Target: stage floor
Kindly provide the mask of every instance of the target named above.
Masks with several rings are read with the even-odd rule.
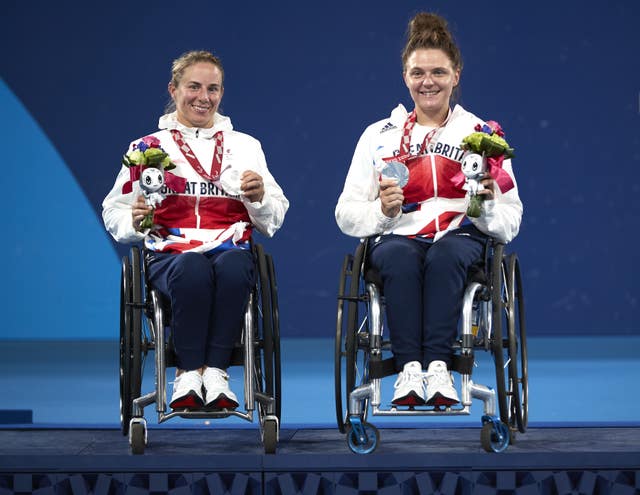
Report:
[[[343,436],[335,429],[283,429],[276,454],[264,454],[257,429],[172,429],[160,427],[149,429],[149,442],[144,455],[131,455],[126,437],[114,429],[18,429],[0,430],[0,495],[111,495],[120,494],[153,495],[167,494],[176,495],[210,494],[221,495],[376,495],[419,494],[486,495],[557,495],[572,494],[633,495],[640,493],[640,428],[532,428],[505,451],[498,454],[484,452],[480,446],[479,428],[381,429],[380,447],[372,454],[361,455],[350,453]]]
[[[450,418],[397,418],[370,416],[368,420],[381,430],[378,450],[365,456],[352,453],[336,426],[333,381],[333,339],[288,339],[283,341],[283,395],[280,439],[276,454],[265,455],[256,424],[233,417],[209,422],[176,418],[159,425],[151,406],[144,412],[149,425],[148,442],[144,455],[131,455],[127,438],[118,430],[118,342],[3,342],[0,346],[0,387],[4,399],[0,411],[0,495],[169,494],[341,495],[454,493],[462,495],[491,494],[640,494],[640,395],[634,392],[640,371],[640,336],[529,338],[529,429],[502,453],[485,453],[480,442],[482,403],[474,402],[470,416]],[[474,382],[491,384],[496,374],[488,356],[478,356]],[[241,391],[242,375],[232,367],[232,388]],[[152,390],[153,374],[147,368],[142,390]],[[391,376],[385,390],[394,384]]]
[[[305,470],[332,470],[336,468],[379,469],[383,466],[389,469],[406,469],[466,466],[511,468],[528,467],[561,469],[590,468],[640,469],[640,428],[532,428],[517,437],[515,443],[499,454],[487,453],[480,447],[480,428],[380,428],[381,440],[378,448],[373,454],[361,455],[351,453],[342,434],[336,429],[282,429],[276,455],[264,455],[258,429],[149,428],[148,445],[143,455],[130,455],[128,439],[115,429],[0,429],[0,470],[57,470],[74,469],[106,471],[113,470],[165,469],[169,459],[172,470],[227,470],[233,466],[251,470],[251,466],[290,470],[303,465]]]

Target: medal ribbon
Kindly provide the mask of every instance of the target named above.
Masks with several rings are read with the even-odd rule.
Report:
[[[409,152],[412,132],[417,120],[417,115],[415,109],[407,116],[404,126],[400,144],[399,157],[409,157]],[[438,130],[446,125],[452,113],[449,111],[446,119],[437,127],[428,132],[425,137],[417,154],[420,155],[425,153],[433,138]]]
[[[190,147],[185,141],[180,131],[173,129],[171,132],[173,138],[181,152],[196,172],[203,177],[211,181],[215,181],[219,180],[223,156],[224,143],[223,132],[219,131],[214,134],[215,145],[211,169],[211,174],[206,172]]]

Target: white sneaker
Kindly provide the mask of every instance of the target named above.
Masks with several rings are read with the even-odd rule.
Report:
[[[447,368],[446,364],[442,361],[434,361],[429,364],[426,377],[427,385],[427,397],[426,404],[434,406],[449,406],[459,403],[458,395],[453,385],[453,378]]]
[[[229,389],[229,375],[223,370],[217,368],[207,367],[203,373],[203,381],[206,392],[206,409],[235,409],[239,404],[236,395]]]
[[[198,370],[186,371],[175,378],[173,386],[173,393],[170,404],[171,409],[200,409],[204,404],[202,392],[202,387],[203,383],[202,376]]]
[[[423,405],[425,403],[423,374],[421,365],[417,360],[404,364],[403,371],[398,374],[398,377],[394,385],[395,390],[392,403],[396,405],[409,406]]]

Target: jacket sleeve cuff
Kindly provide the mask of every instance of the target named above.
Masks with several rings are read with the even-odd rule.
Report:
[[[382,232],[390,230],[396,225],[402,216],[402,211],[401,209],[395,217],[387,217],[382,211],[381,202],[378,197],[374,202],[375,207],[375,214],[377,222],[380,227],[380,231]]]

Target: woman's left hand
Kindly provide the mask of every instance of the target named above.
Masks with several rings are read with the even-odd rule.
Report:
[[[247,170],[243,172],[241,179],[241,183],[240,187],[243,195],[251,202],[261,202],[264,195],[264,185],[262,177],[254,171]]]

